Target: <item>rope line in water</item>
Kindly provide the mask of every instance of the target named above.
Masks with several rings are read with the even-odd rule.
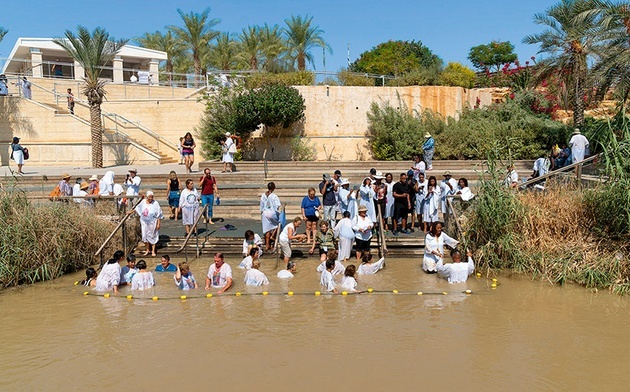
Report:
[[[157,296],[147,297],[136,297],[131,294],[125,295],[115,296],[109,293],[100,294],[87,291],[83,292],[83,296],[95,296],[107,298],[111,297],[131,300],[133,299],[158,301],[159,300],[175,300],[198,299],[220,297],[262,296],[346,296],[364,294],[372,294],[383,295],[387,294],[396,295],[412,295],[416,296],[433,295],[465,294],[469,295],[473,294],[472,290],[467,290],[459,292],[446,292],[400,291],[396,289],[392,290],[374,290],[370,288],[364,291],[352,292],[343,291],[338,293],[317,291],[311,292],[295,292],[291,291],[285,292],[268,292],[266,291],[254,293],[232,292],[228,293],[216,294],[209,293],[203,296],[199,295],[187,296],[189,295],[182,295],[178,297],[161,297]]]

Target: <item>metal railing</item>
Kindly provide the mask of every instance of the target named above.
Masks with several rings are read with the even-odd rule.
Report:
[[[196,247],[195,257],[198,258],[201,253],[199,242],[198,227],[199,222],[202,217],[206,217],[208,208],[208,205],[205,205],[196,219],[190,231],[185,238],[180,248],[175,251],[175,253],[179,253],[183,250],[185,250],[185,257],[188,262],[188,244],[190,237],[194,235],[195,239],[195,249]],[[205,238],[202,247],[208,240],[209,235],[208,228],[208,224],[206,219],[205,221],[205,227],[204,236]]]
[[[584,164],[594,163],[602,154],[597,154],[578,162],[574,163],[563,167],[559,169],[551,171],[544,175],[538,177],[532,178],[525,182],[519,185],[519,189],[524,189],[529,186],[545,180],[568,172],[572,169],[576,169],[575,174],[577,178],[578,186],[581,187],[582,179],[582,173]]]

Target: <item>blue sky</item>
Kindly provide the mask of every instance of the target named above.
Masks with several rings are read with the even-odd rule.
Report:
[[[79,23],[91,29],[97,26],[105,27],[115,38],[134,38],[148,31],[163,30],[166,25],[180,25],[180,20],[176,10],[201,12],[206,6],[211,8],[210,16],[222,20],[217,29],[223,31],[238,32],[249,24],[278,24],[284,27],[284,20],[292,15],[314,15],[314,23],[324,30],[324,37],[332,47],[333,54],[326,54],[326,71],[336,71],[347,64],[347,47],[350,43],[350,59],[354,60],[363,52],[387,40],[419,40],[446,62],[455,61],[470,65],[466,57],[471,47],[497,40],[513,42],[520,59],[527,59],[538,52],[538,47],[521,44],[522,37],[542,30],[533,21],[533,14],[544,12],[555,1],[531,0],[488,0],[472,1],[466,0],[418,1],[332,0],[307,1],[299,0],[247,0],[213,1],[184,0],[122,1],[118,0],[100,1],[89,0],[77,1],[3,1],[0,25],[9,31],[0,45],[0,58],[6,58],[18,37],[60,37],[66,29],[74,30]],[[319,49],[314,52],[316,69],[323,70],[322,53]]]

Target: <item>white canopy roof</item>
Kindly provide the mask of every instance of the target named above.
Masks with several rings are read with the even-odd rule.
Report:
[[[18,38],[2,70],[2,73],[8,73],[17,72],[25,60],[30,60],[30,54],[31,48],[39,49],[45,61],[50,58],[70,59],[67,54],[59,45],[54,43],[52,38]],[[124,62],[141,63],[147,63],[152,60],[162,61],[169,59],[166,52],[144,48],[127,44],[123,46],[117,56],[122,58]]]

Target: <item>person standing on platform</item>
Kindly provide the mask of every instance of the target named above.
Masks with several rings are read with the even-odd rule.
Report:
[[[204,217],[204,223],[215,224],[212,220],[213,214],[213,207],[215,200],[215,196],[219,198],[217,182],[215,177],[211,175],[211,170],[208,168],[204,168],[204,175],[200,179],[198,184],[201,189],[201,199],[203,207],[208,206],[206,215]]]
[[[233,172],[234,166],[233,164],[234,160],[234,155],[237,151],[237,147],[232,137],[230,132],[225,132],[226,140],[221,142],[223,154],[222,159],[224,166],[222,173],[229,172]],[[229,165],[229,170],[227,169]]]
[[[68,109],[71,115],[74,115],[74,111],[75,103],[74,96],[71,89],[69,88],[68,87],[66,97],[67,99],[67,103]]]
[[[435,150],[435,141],[431,135],[428,131],[424,136],[425,137],[425,141],[422,147],[424,160],[426,163],[426,170],[431,170],[434,168],[432,163]]]
[[[571,147],[572,155],[572,163],[576,163],[585,159],[586,151],[589,146],[589,142],[585,136],[581,134],[579,129],[577,127],[573,133],[571,138],[569,142],[569,146]]]

